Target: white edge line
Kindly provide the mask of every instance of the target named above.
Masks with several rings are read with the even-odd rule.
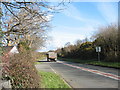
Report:
[[[72,86],[68,84],[68,82],[59,74],[51,67],[51,64],[50,67],[55,74],[59,75],[62,80],[71,88],[72,88]]]

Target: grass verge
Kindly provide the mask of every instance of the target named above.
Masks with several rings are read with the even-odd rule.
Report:
[[[36,65],[37,64],[42,64],[42,62],[35,61],[37,62],[33,63]]]
[[[39,74],[41,78],[41,88],[70,88],[60,77],[60,76],[54,73],[50,72],[39,71]]]
[[[74,62],[78,63],[87,64],[95,65],[109,67],[116,68],[120,68],[120,62],[108,62],[102,61],[90,60],[86,60],[74,59],[62,58],[58,58],[58,59],[66,61]]]
[[[39,62],[47,57],[43,56],[37,59],[36,60],[34,63],[35,65],[38,64],[42,64],[42,62]]]

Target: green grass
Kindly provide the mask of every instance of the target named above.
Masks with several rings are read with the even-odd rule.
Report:
[[[97,65],[110,67],[120,68],[120,63],[118,62],[101,62],[96,61],[92,62],[87,63],[89,64]]]
[[[37,64],[42,64],[42,62],[37,62],[40,61],[46,58],[45,56],[41,56],[40,58],[36,59],[37,60],[33,63],[36,65]]]
[[[46,58],[45,56],[42,56],[37,59],[35,60],[38,61],[42,60]]]
[[[108,62],[102,61],[90,60],[86,60],[74,59],[62,58],[58,58],[58,59],[66,61],[80,63],[85,64],[89,64],[103,66],[116,68],[120,68],[120,62]]]
[[[40,82],[41,88],[70,88],[60,77],[60,76],[54,73],[50,72],[39,71],[39,75],[41,76],[41,84]]]
[[[42,64],[42,62],[35,61],[37,62],[33,63],[36,65],[37,64]]]

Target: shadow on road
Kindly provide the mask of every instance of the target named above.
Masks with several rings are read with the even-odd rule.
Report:
[[[35,61],[38,62],[49,62],[47,61]]]

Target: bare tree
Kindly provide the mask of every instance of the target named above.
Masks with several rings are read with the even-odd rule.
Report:
[[[6,31],[4,31],[4,36],[6,40],[7,38],[7,43],[11,42],[9,41],[13,42],[10,44],[17,44],[21,41],[27,41],[29,47],[30,46],[31,46],[32,43],[36,41],[41,43],[42,46],[43,39],[44,40],[46,39],[44,35],[45,35],[45,30],[49,27],[47,18],[46,20],[43,20],[38,16],[31,18],[29,17],[32,17],[32,14],[30,14],[27,12],[24,11],[26,10],[21,10],[20,13],[18,13],[17,17],[20,19],[18,20],[14,17],[13,17],[8,21],[5,23],[9,26],[4,27],[6,28]],[[23,23],[20,23],[21,22]]]
[[[95,39],[95,43],[97,46],[101,46],[103,51],[107,58],[113,60],[114,58],[114,60],[117,58],[118,54],[118,26],[113,24],[110,25],[105,27],[101,27],[99,28],[99,32],[95,35],[96,41]]]
[[[30,2],[23,0],[20,2],[14,0],[14,2],[1,2],[2,4],[2,8],[4,12],[4,15],[2,19],[4,31],[4,42],[8,44],[7,45],[10,43],[15,44],[16,42],[16,44],[20,42],[20,40],[27,39],[25,40],[30,41],[29,43],[31,47],[32,45],[33,47],[32,43],[35,42],[35,37],[42,43],[44,40],[45,42],[46,37],[45,32],[47,28],[48,30],[49,25],[48,22],[49,24],[51,14],[61,9],[57,7],[61,6],[59,5],[64,5],[64,0],[62,2],[55,6],[56,5],[51,6],[49,2],[42,1],[42,0],[39,2]],[[32,38],[31,42],[30,39],[28,40],[28,36],[32,37],[34,37],[34,39]]]

